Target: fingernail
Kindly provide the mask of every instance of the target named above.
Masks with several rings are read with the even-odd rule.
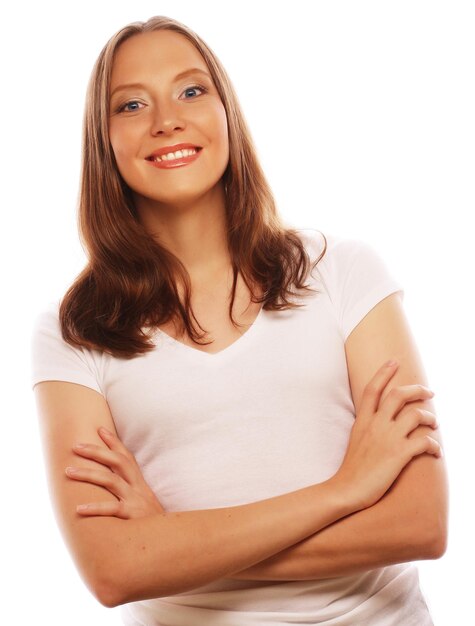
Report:
[[[393,359],[391,360],[387,362],[386,362],[385,366],[389,367],[393,366],[397,364],[397,361]]]
[[[111,436],[112,434],[109,430],[104,427],[100,427],[100,429],[99,429],[101,433],[106,435]]]
[[[81,449],[86,447],[86,444],[82,443],[77,443],[72,446],[76,449]]]
[[[77,512],[78,511],[84,511],[88,509],[89,507],[89,505],[87,504],[81,504],[76,507]]]
[[[75,474],[78,470],[76,468],[72,467],[67,467],[65,471],[68,475],[73,474]]]

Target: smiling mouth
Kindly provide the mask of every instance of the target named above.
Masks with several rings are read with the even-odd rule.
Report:
[[[146,157],[146,160],[154,162],[170,162],[175,161],[182,160],[188,157],[193,156],[200,152],[202,148],[197,146],[193,148],[187,148],[179,150],[165,154]]]
[[[161,169],[172,169],[182,167],[192,163],[197,159],[198,159],[202,148],[186,149],[159,156],[158,155],[147,157],[147,160],[153,167]]]

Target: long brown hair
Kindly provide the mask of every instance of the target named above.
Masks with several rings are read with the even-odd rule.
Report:
[[[256,155],[256,151],[233,87],[221,63],[203,40],[187,26],[166,16],[156,16],[145,22],[134,22],[118,31],[103,48],[94,66],[88,86],[83,126],[83,145],[78,220],[80,240],[89,261],[61,299],[59,314],[63,339],[72,345],[104,351],[121,358],[130,358],[154,349],[154,345],[144,328],[158,326],[172,319],[181,321],[182,327],[197,344],[206,333],[198,333],[191,321],[194,317],[190,302],[191,287],[188,272],[178,258],[158,243],[144,228],[135,209],[131,191],[122,178],[117,167],[108,132],[110,78],[115,52],[124,41],[137,34],[165,29],[180,33],[198,49],[207,65],[226,111],[229,137],[229,162],[223,176],[226,199],[227,236],[233,271],[233,284],[229,315],[234,326],[238,326],[232,315],[238,272],[251,292],[253,301],[262,303],[265,310],[279,310],[303,306],[289,301],[292,284],[299,290],[315,291],[303,283],[310,269],[310,259],[296,229],[285,227],[277,212],[274,199]],[[175,276],[180,277],[185,288],[184,304],[180,299]],[[256,298],[253,283],[261,287],[263,295]],[[324,236],[325,246],[314,267],[326,252],[327,242]]]

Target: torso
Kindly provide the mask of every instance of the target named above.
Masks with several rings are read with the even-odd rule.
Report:
[[[201,345],[193,341],[187,334],[179,336],[173,320],[159,326],[160,330],[177,341],[195,349],[210,353],[217,353],[227,348],[241,337],[252,325],[256,319],[263,304],[251,302],[251,293],[239,273],[237,278],[236,293],[233,308],[233,316],[236,322],[244,326],[236,328],[232,323],[229,316],[229,307],[231,296],[232,278],[223,285],[217,285],[197,288],[192,286],[191,305],[194,314],[201,326],[208,333],[200,341],[213,341],[207,345]],[[257,289],[255,294],[258,298],[262,295],[262,291]]]

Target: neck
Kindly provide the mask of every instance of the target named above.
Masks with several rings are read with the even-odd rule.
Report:
[[[166,204],[142,197],[135,197],[135,202],[140,219],[147,231],[164,247],[180,259],[194,283],[204,283],[231,267],[231,258],[227,247],[225,197],[222,185],[218,185],[190,205],[185,202],[170,204]]]

